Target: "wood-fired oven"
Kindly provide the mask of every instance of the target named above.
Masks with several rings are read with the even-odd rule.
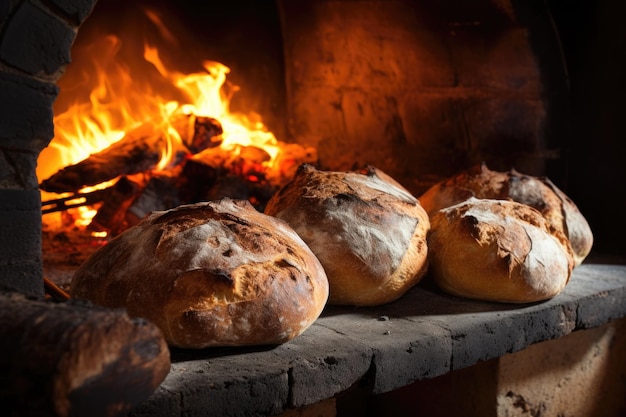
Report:
[[[160,2],[149,6],[169,21],[178,40],[166,53],[185,70],[205,59],[221,60],[231,67],[231,81],[241,87],[231,106],[258,112],[279,139],[316,147],[321,168],[348,169],[371,162],[396,178],[417,195],[434,182],[483,160],[493,169],[514,169],[534,175],[547,175],[575,199],[599,236],[596,248],[615,249],[621,229],[612,223],[625,204],[617,191],[624,181],[620,168],[618,108],[614,92],[623,83],[607,57],[625,36],[609,25],[598,25],[597,19],[611,19],[610,6],[512,1],[448,2],[408,1],[382,1],[232,2],[227,5]],[[95,43],[96,33],[122,31],[122,26],[143,19],[133,14],[145,11],[138,2],[126,8],[114,0],[99,2],[92,16],[83,24],[95,2],[66,2],[58,0],[45,7],[28,1],[4,3],[1,19],[3,37],[0,52],[3,68],[3,145],[2,206],[5,231],[1,266],[7,284],[40,293],[40,260],[37,158],[53,136],[52,109],[63,105],[66,93],[78,84],[71,65],[71,47],[80,26],[76,49]],[[59,82],[62,87],[59,102],[55,102]]]
[[[547,176],[573,199],[590,223],[595,236],[594,256],[614,256],[623,261],[626,200],[622,191],[626,185],[623,112],[625,86],[623,53],[626,48],[626,31],[617,19],[626,12],[626,6],[607,1],[523,0],[234,0],[229,2],[89,0],[2,0],[0,11],[0,286],[31,295],[43,295],[42,201],[56,197],[40,193],[40,183],[61,167],[49,145],[55,141],[55,117],[67,110],[78,97],[88,97],[98,76],[92,65],[132,66],[130,84],[141,85],[155,69],[143,59],[145,41],[158,43],[160,57],[169,69],[186,74],[201,70],[203,60],[217,61],[229,67],[228,80],[235,87],[230,104],[231,110],[257,114],[280,142],[313,150],[314,162],[321,169],[348,170],[371,164],[389,174],[417,196],[437,182],[483,161],[493,170],[513,169],[532,175]],[[56,169],[42,173],[41,169],[54,159]]]

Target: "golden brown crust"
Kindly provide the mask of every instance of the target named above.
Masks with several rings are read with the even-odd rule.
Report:
[[[427,268],[427,254],[426,235],[429,228],[429,220],[427,214],[411,194],[385,174],[373,167],[368,167],[360,172],[334,172],[317,170],[309,165],[302,165],[293,179],[274,195],[267,204],[265,213],[282,219],[289,223],[310,247],[324,267],[329,280],[330,290],[329,303],[362,306],[383,304],[397,299],[422,278]]]
[[[588,223],[573,201],[569,198],[547,178],[525,175],[513,170],[506,172],[491,171],[484,163],[473,167],[449,179],[434,185],[419,197],[419,201],[430,215],[440,209],[457,204],[471,197],[486,199],[512,200],[532,207],[541,212],[551,225],[565,234],[569,240],[574,254],[576,265],[580,265],[590,252],[593,244],[593,235]]]
[[[141,223],[118,236],[90,257],[74,275],[71,286],[71,295],[76,298],[84,298],[104,306],[126,308],[130,315],[147,318],[159,326],[171,345],[189,348],[273,344],[282,343],[299,335],[319,316],[326,302],[328,294],[327,278],[320,263],[296,233],[284,222],[258,212],[248,202],[225,199],[218,202],[199,203],[149,215]]]
[[[558,294],[568,282],[575,263],[568,240],[560,231],[553,229],[538,211],[526,205],[512,201],[471,198],[461,203],[438,211],[431,217],[431,231],[428,239],[431,275],[435,283],[451,294],[469,298],[491,301],[514,303],[524,303],[545,300]]]

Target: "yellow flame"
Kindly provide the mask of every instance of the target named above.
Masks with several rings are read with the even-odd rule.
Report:
[[[229,109],[230,97],[223,89],[227,75],[231,69],[221,63],[207,60],[202,63],[207,73],[182,74],[176,71],[169,71],[163,64],[159,56],[158,49],[146,45],[144,57],[147,61],[152,63],[162,76],[169,80],[183,92],[190,99],[190,104],[184,106],[184,113],[216,118],[221,122],[224,130],[222,148],[233,152],[238,146],[255,146],[265,150],[272,157],[267,166],[272,166],[280,150],[276,137],[266,127],[260,120],[252,122],[244,115],[231,113]],[[237,92],[237,87],[233,87],[233,92]]]
[[[182,140],[180,134],[172,125],[170,121],[173,115],[181,113],[217,118],[223,126],[222,149],[229,152],[237,152],[243,146],[254,146],[265,150],[272,158],[264,164],[271,169],[280,151],[280,147],[274,135],[264,125],[257,116],[248,117],[240,114],[230,114],[229,103],[232,95],[239,88],[230,85],[225,89],[226,78],[231,69],[221,63],[207,60],[201,63],[205,71],[188,74],[168,69],[160,60],[158,48],[145,44],[143,59],[153,66],[160,78],[154,81],[150,79],[150,86],[145,88],[144,74],[133,75],[129,69],[130,63],[122,62],[118,55],[121,43],[118,37],[110,35],[102,38],[93,50],[86,50],[93,55],[93,68],[86,69],[85,80],[96,80],[87,100],[69,105],[67,109],[54,117],[55,136],[50,145],[42,151],[38,163],[37,174],[40,181],[47,178],[62,168],[80,161],[122,139],[126,133],[147,123],[161,130],[167,144],[161,150],[162,155],[156,169],[161,170],[166,168]],[[156,26],[163,24],[157,16],[147,15]],[[165,90],[176,91],[176,97],[161,97],[168,94]],[[160,27],[162,33],[171,33],[164,27]],[[73,81],[60,80],[71,86]]]

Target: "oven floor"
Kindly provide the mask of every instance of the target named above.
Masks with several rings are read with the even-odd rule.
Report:
[[[170,373],[152,397],[133,411],[132,416],[209,415],[224,416],[273,415],[289,408],[298,408],[334,397],[348,389],[363,384],[373,395],[391,392],[414,382],[433,378],[526,348],[539,342],[561,338],[577,330],[595,328],[626,316],[626,266],[599,264],[583,264],[576,269],[568,286],[556,298],[540,303],[516,305],[472,301],[449,296],[424,283],[420,283],[397,301],[383,306],[365,308],[327,307],[320,318],[300,336],[284,345],[260,348],[185,350],[172,350],[172,367]]]
[[[300,336],[280,346],[241,348],[217,348],[198,350],[171,349],[172,368],[168,376],[148,400],[131,412],[131,416],[149,416],[154,417],[178,415],[229,416],[269,415],[322,402],[356,386],[365,385],[371,394],[381,394],[394,391],[418,381],[430,379],[526,348],[536,343],[560,338],[580,329],[592,329],[626,316],[626,264],[621,256],[594,255],[575,269],[569,284],[561,294],[545,302],[515,305],[474,301],[447,295],[429,283],[427,277],[396,302],[377,307],[360,308],[327,306],[319,319]],[[85,259],[107,241],[76,230],[57,233],[44,230],[44,268],[46,276],[62,288],[68,288],[73,273]]]

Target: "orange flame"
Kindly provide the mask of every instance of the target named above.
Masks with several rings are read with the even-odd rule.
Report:
[[[159,127],[167,141],[157,168],[161,170],[167,167],[182,137],[170,123],[172,116],[181,113],[212,117],[219,120],[223,127],[222,150],[237,153],[242,146],[253,146],[264,149],[272,158],[264,164],[271,168],[280,151],[280,146],[274,135],[257,119],[230,113],[229,104],[232,94],[238,90],[234,86],[228,91],[224,88],[229,68],[219,62],[203,61],[205,72],[186,74],[170,70],[161,61],[157,48],[145,44],[144,59],[157,71],[161,78],[156,84],[145,87],[142,76],[133,76],[125,63],[116,57],[121,45],[119,38],[109,35],[100,40],[100,46],[93,55],[96,81],[87,101],[72,104],[54,117],[55,136],[49,146],[43,150],[39,158],[37,172],[39,180],[45,179],[64,167],[81,161],[91,154],[104,149],[124,137],[125,133],[146,123]],[[85,79],[93,79],[94,75],[90,73]],[[152,15],[151,20],[156,24],[160,24]],[[162,97],[168,93],[177,97]],[[42,199],[49,197],[42,191]],[[178,94],[171,94],[174,89]]]

